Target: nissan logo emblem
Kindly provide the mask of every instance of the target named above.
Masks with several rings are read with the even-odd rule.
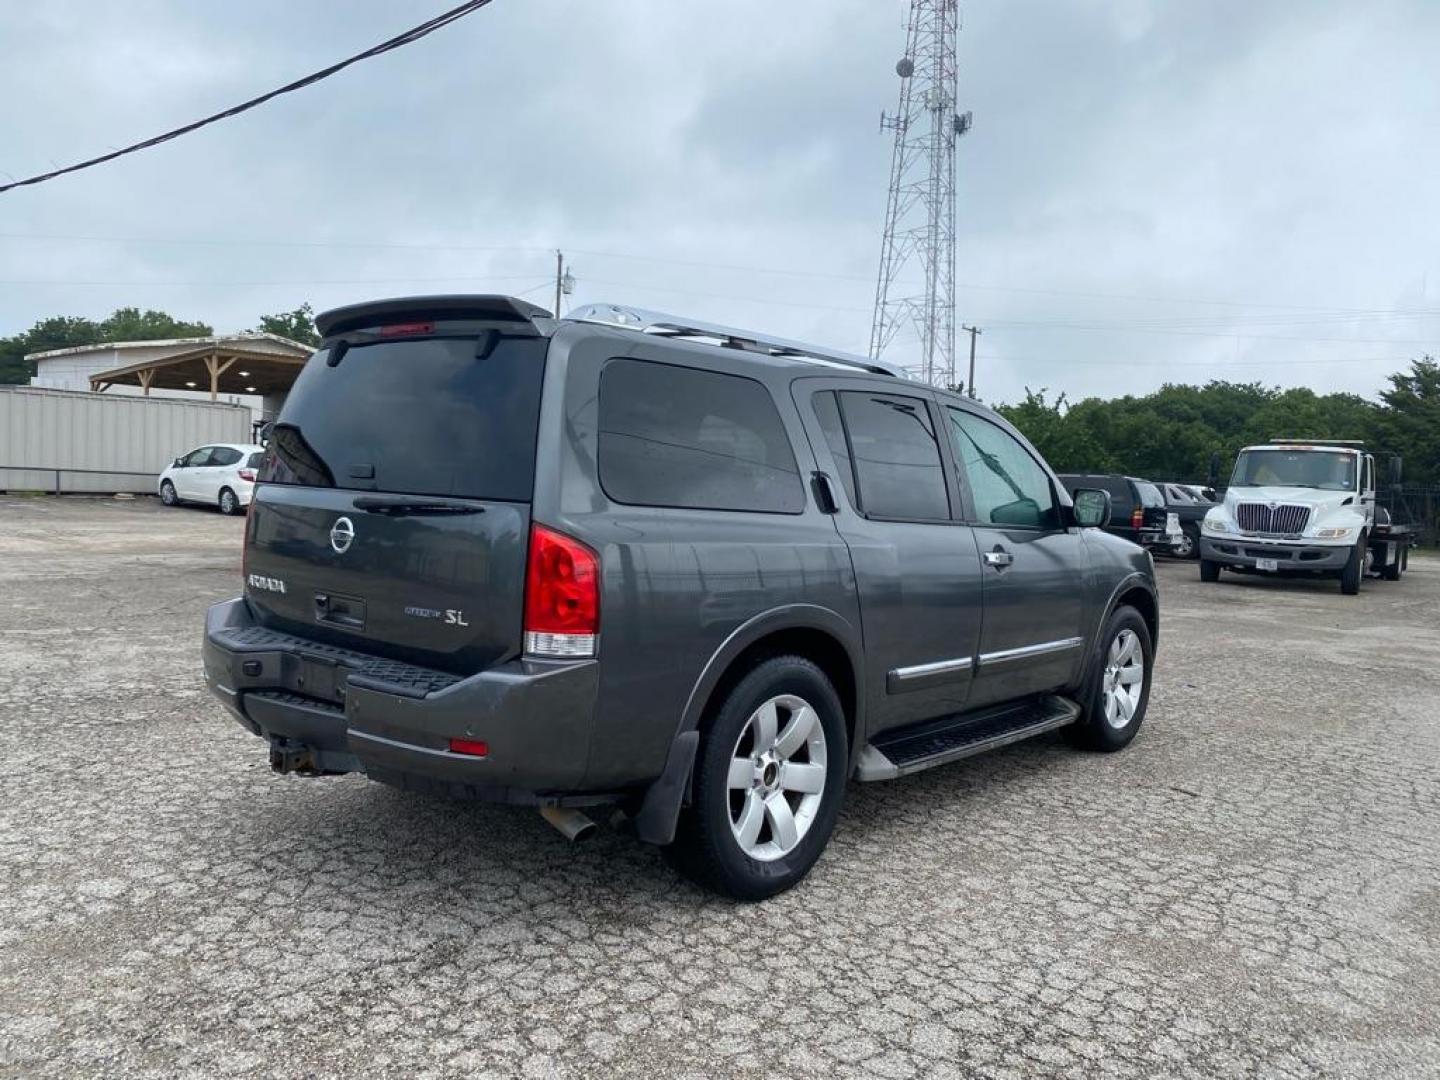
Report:
[[[338,554],[345,554],[353,543],[355,532],[353,524],[349,518],[342,516],[333,525],[329,535],[330,543],[334,551]]]

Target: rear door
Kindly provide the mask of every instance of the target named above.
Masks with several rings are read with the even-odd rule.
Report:
[[[328,340],[305,366],[273,429],[249,519],[247,550],[247,597],[263,622],[277,629],[415,663],[468,674],[521,652],[524,582],[540,399],[547,339],[531,333],[476,332],[470,324],[402,324],[396,333],[371,329]]]
[[[831,464],[824,470],[838,480],[840,509],[833,519],[851,554],[862,615],[869,699],[869,733],[962,710],[967,704],[982,615],[980,568],[972,532],[959,519],[946,473],[933,397],[919,387],[894,382],[858,390],[855,379],[836,381],[803,379],[795,383],[795,395],[820,458],[828,445]]]
[[[946,423],[977,547],[983,585],[984,620],[969,706],[975,707],[1060,688],[1073,680],[1083,651],[1082,600],[1087,555],[1078,529],[1065,527],[1054,484],[1048,472],[1023,443],[994,421],[967,409],[946,404]]]
[[[212,451],[207,466],[199,471],[199,497],[208,503],[217,501],[221,489],[227,486],[234,487],[236,467],[244,455],[235,447],[219,446]]]

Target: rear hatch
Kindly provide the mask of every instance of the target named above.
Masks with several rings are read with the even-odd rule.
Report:
[[[1144,481],[1134,481],[1134,487],[1139,498],[1143,521],[1141,528],[1144,533],[1166,533],[1169,512],[1163,494],[1155,484]]]
[[[530,306],[498,298],[473,298],[468,303],[424,301],[357,306],[320,317],[324,342],[304,368],[272,430],[247,528],[244,591],[260,623],[274,629],[407,662],[469,675],[521,651],[525,570],[541,390],[547,341],[529,321]]]

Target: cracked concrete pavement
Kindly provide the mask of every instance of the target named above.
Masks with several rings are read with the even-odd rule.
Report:
[[[1193,564],[1161,563],[1163,637],[1148,721],[1136,743],[1119,756],[1082,755],[1056,737],[884,785],[853,785],[831,846],[804,885],[763,905],[735,906],[675,878],[654,850],[612,832],[572,849],[531,811],[413,796],[357,778],[274,777],[262,746],[202,691],[198,646],[204,606],[237,592],[241,523],[203,510],[163,510],[152,500],[0,499],[0,1074],[18,1076],[330,1075],[661,1076],[1440,1076],[1440,560],[1416,558],[1403,583],[1368,582],[1359,598],[1343,598],[1334,584],[1232,578],[1202,587]]]

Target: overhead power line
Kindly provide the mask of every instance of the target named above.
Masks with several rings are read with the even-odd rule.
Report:
[[[38,184],[69,173],[77,172],[174,139],[214,123],[240,114],[280,96],[315,84],[358,62],[395,50],[412,43],[489,4],[492,0],[468,0],[462,4],[392,38],[323,69],[235,106],[159,135],[97,157],[45,173],[0,185],[0,194],[18,187]]]

